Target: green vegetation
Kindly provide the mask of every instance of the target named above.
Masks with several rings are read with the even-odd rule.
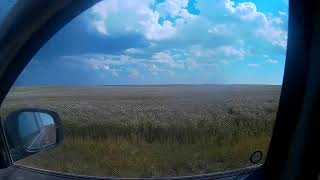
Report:
[[[252,152],[259,149],[266,153],[268,147],[277,109],[280,90],[280,86],[236,85],[194,85],[170,85],[166,86],[107,86],[85,87],[44,87],[16,88],[11,91],[1,109],[1,115],[5,116],[16,109],[28,107],[36,107],[57,111],[60,115],[65,127],[65,139],[64,144],[49,151],[40,153],[21,160],[17,163],[34,167],[69,173],[100,176],[137,177],[174,176],[202,174],[250,166],[249,159]]]

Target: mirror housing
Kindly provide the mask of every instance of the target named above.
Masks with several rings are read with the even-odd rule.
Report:
[[[48,110],[31,108],[24,109],[20,109],[9,114],[5,120],[3,125],[5,134],[7,141],[9,150],[13,161],[19,160],[36,153],[49,149],[53,148],[62,143],[64,137],[63,128],[60,117],[56,112]]]

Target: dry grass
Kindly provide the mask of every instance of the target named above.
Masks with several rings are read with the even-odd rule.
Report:
[[[248,160],[252,152],[259,149],[266,153],[277,109],[280,90],[280,86],[229,85],[230,86],[207,85],[185,86],[109,86],[87,87],[49,87],[17,88],[13,89],[2,106],[0,114],[4,116],[16,109],[28,107],[38,107],[57,111],[60,115],[65,127],[65,141],[63,145],[48,152],[44,152],[19,161],[18,163],[35,167],[63,172],[88,175],[130,177],[176,176],[208,173],[243,167],[250,165]]]
[[[200,143],[192,144],[168,143],[148,143],[137,137],[129,140],[125,138],[117,137],[119,138],[104,138],[98,139],[84,138],[66,138],[64,145],[52,151],[36,155],[34,157],[18,162],[21,164],[62,172],[100,176],[137,177],[171,176],[194,175],[244,167],[250,165],[248,158],[252,152],[258,149],[267,148],[269,139],[264,137],[248,138],[242,140],[235,144],[218,146],[214,144],[204,144]]]

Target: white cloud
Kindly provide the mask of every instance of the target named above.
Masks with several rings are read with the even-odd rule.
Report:
[[[174,60],[170,54],[166,52],[156,52],[158,53],[154,53],[151,58],[152,58],[152,61],[156,63],[167,65],[172,68],[184,68],[184,65],[182,63],[178,63],[178,62]]]
[[[141,49],[131,48],[129,48],[125,50],[125,53],[134,54],[138,54],[143,53],[143,50]]]
[[[92,23],[93,27],[94,25],[96,29],[99,33],[106,35],[108,34],[107,31],[105,23],[103,20],[95,20],[97,21],[93,21]]]
[[[119,55],[99,54],[81,54],[83,55],[63,56],[61,58],[68,61],[69,62],[74,62],[74,64],[79,66],[83,68],[84,67],[97,71],[102,72],[109,73],[114,77],[118,77],[120,72],[123,70],[119,67],[121,67],[125,66],[131,63],[128,55]]]
[[[283,11],[278,11],[278,14],[282,16],[287,16],[287,13]]]
[[[246,64],[250,67],[259,67],[261,65],[254,63],[253,63]]]
[[[157,12],[152,12],[154,13],[150,14],[150,18],[144,21],[140,21],[140,24],[143,26],[144,30],[144,34],[147,39],[156,40],[166,39],[171,37],[176,34],[176,29],[170,21],[166,20],[163,22],[163,26],[158,23],[159,17],[159,13]]]
[[[166,68],[160,68],[155,64],[146,64],[146,69],[154,76],[156,76],[160,74],[161,73],[168,73],[170,74],[174,73],[170,70]]]
[[[280,25],[284,23],[283,19],[279,17],[275,17],[277,18],[272,18],[270,21],[271,23],[276,25]]]
[[[208,33],[213,34],[215,34],[219,35],[220,34],[224,35],[228,33],[233,33],[231,32],[230,31],[230,27],[226,24],[216,24],[218,25],[214,25],[210,27],[209,26]]]
[[[114,77],[119,77],[121,73],[125,73],[129,77],[133,79],[138,79],[143,77],[140,73],[138,69],[138,68],[143,66],[146,61],[146,59],[135,59],[127,55],[120,55],[100,54],[81,54],[83,55],[65,56],[61,57],[69,61],[76,61],[76,63],[80,66],[88,67],[90,69],[100,72],[104,72],[109,73]],[[128,68],[128,66],[134,66],[137,68]],[[81,64],[84,63],[85,65]]]
[[[110,66],[108,65],[103,65],[103,69],[105,70],[109,70],[110,68]]]
[[[167,0],[157,5],[157,11],[159,11],[163,17],[170,16],[168,17],[175,18],[180,17],[185,20],[190,20],[196,17],[190,13],[186,10],[189,1],[187,0]]]
[[[220,0],[218,1],[206,0],[197,1],[196,6],[200,11],[200,15],[192,15],[186,8],[188,5],[188,0],[166,0],[156,5],[154,0],[105,0],[94,7],[90,12],[92,16],[90,20],[93,28],[99,33],[107,36],[134,33],[138,33],[144,36],[143,43],[145,39],[150,46],[142,48],[133,47],[116,52],[114,55],[106,54],[96,54],[86,55],[86,62],[89,67],[96,70],[103,70],[113,74],[116,78],[124,73],[131,77],[137,77],[140,73],[142,68],[154,76],[164,73],[173,73],[178,69],[190,70],[199,69],[211,66],[215,67],[221,64],[230,64],[242,60],[245,62],[246,57],[262,56],[258,52],[266,53],[267,52],[274,53],[274,49],[282,51],[286,48],[287,39],[286,22],[285,12],[279,12],[274,15],[260,12],[254,3],[250,2],[236,3],[230,0]],[[263,58],[260,62],[246,64],[250,67],[257,67],[266,62],[276,64],[278,61],[268,56]],[[122,71],[117,71],[118,68],[127,69]],[[137,70],[129,70],[126,68],[132,68]],[[276,55],[274,57],[280,57]]]
[[[267,57],[266,62],[273,64],[277,64],[279,62],[277,60],[269,58],[268,59]]]
[[[204,48],[200,45],[195,45],[190,48],[191,55],[195,57],[196,58],[204,58],[227,59],[232,60],[243,59],[246,54],[245,50],[241,48],[237,48],[230,46],[221,46],[213,48]]]
[[[257,24],[258,26],[256,33],[258,36],[263,38],[267,41],[272,43],[272,45],[276,45],[282,47],[282,48],[286,48],[287,36],[287,32],[281,29],[276,27],[275,25],[279,25],[284,23],[282,19],[278,17],[274,18],[268,18],[267,15],[261,12],[257,11],[256,5],[251,2],[245,2],[237,4],[237,5],[229,0],[225,0],[226,4],[226,8],[230,13],[235,15],[239,17],[243,20],[249,22],[253,22]]]
[[[96,30],[98,32],[105,35],[130,32],[139,32],[144,34],[147,39],[154,40],[168,39],[174,36],[176,32],[178,27],[184,24],[188,21],[194,18],[195,16],[189,13],[185,8],[188,4],[188,0],[182,0],[184,1],[176,0],[166,1],[162,3],[156,5],[154,0],[106,0],[99,3],[92,8],[91,13],[94,16],[91,19],[91,23]],[[174,18],[174,20],[166,20],[161,24],[159,24],[159,20],[160,16],[163,17],[169,16]],[[151,8],[151,6],[157,6],[156,11]]]
[[[122,33],[135,32],[143,34],[147,39],[161,41],[161,40],[170,39],[187,41],[199,39],[207,40],[212,35],[221,36],[218,38],[234,38],[234,42],[239,38],[246,38],[246,42],[251,41],[264,41],[269,42],[271,45],[286,49],[287,31],[283,28],[284,21],[286,21],[285,12],[279,11],[279,17],[270,17],[265,13],[259,11],[254,3],[250,2],[235,3],[230,0],[222,0],[218,1],[206,0],[198,1],[197,6],[200,10],[200,15],[194,15],[188,12],[186,8],[188,5],[188,0],[166,0],[158,4],[153,0],[106,0],[99,3],[92,8],[91,13],[93,15],[91,25],[100,33],[105,35],[122,34]],[[212,44],[224,42],[218,41]],[[159,21],[161,16],[162,22]],[[195,33],[198,36],[194,37]]]
[[[84,62],[88,63],[87,64],[95,69],[102,69],[106,70],[110,69],[110,65],[125,65],[129,63],[129,59],[128,61],[129,56],[123,55],[118,56],[116,55],[95,54],[88,54],[86,55],[81,55],[80,57],[78,56],[69,57],[69,59],[72,58],[78,58]]]
[[[157,75],[161,73],[172,74],[174,69],[179,68],[184,68],[183,62],[179,62],[175,60],[171,57],[169,53],[163,52],[159,52],[143,58],[138,58],[127,55],[121,55],[99,54],[86,54],[70,56],[62,56],[63,59],[69,62],[74,62],[75,65],[88,68],[95,71],[100,72],[110,73],[114,77],[119,77],[120,73],[122,74],[126,73],[129,78],[136,79],[143,77],[139,71],[139,70],[144,69],[148,71],[153,75]]]
[[[237,49],[231,46],[224,46],[216,48],[217,52],[219,52],[220,54],[220,52],[225,54],[227,56],[232,56],[237,57],[242,59],[245,55],[245,51],[241,48]]]
[[[267,41],[271,43],[273,45],[275,45],[285,49],[287,45],[287,32],[285,31],[279,30],[272,27],[269,27],[265,28],[261,28],[256,31],[256,32],[258,36],[263,38]]]
[[[169,54],[165,52],[159,52],[157,53],[156,53],[152,55],[152,59],[156,62],[167,64],[169,64],[173,63],[173,60]]]
[[[130,68],[132,69],[128,69],[128,77],[132,79],[138,79],[142,78],[142,77],[139,71],[136,69]]]
[[[264,18],[264,14],[259,12],[257,12],[257,9],[255,5],[251,2],[247,2],[239,3],[239,4],[235,6],[235,3],[230,0],[225,0],[225,6],[226,10],[230,12],[232,14],[234,14],[244,20],[251,21],[260,18]]]

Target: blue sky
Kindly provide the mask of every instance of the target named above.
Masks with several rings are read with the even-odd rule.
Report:
[[[233,0],[104,0],[80,15],[62,29],[40,50],[20,76],[16,83],[18,85],[66,85],[125,84],[282,84],[286,47],[287,35],[288,4],[287,0],[255,0],[249,1]],[[0,2],[0,7],[9,7],[8,0]],[[6,11],[1,9],[0,22]]]

